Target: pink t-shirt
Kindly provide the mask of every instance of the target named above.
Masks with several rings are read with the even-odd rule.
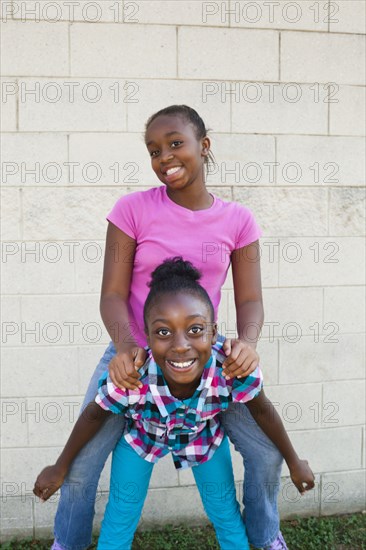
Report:
[[[193,211],[176,204],[168,197],[165,186],[160,186],[142,192],[138,191],[121,197],[106,218],[129,236],[136,240],[137,244],[134,260],[126,250],[125,261],[133,261],[133,268],[129,299],[129,317],[132,335],[140,346],[146,346],[143,318],[143,307],[150,288],[146,285],[151,279],[151,272],[168,257],[181,256],[192,263],[203,274],[200,282],[209,294],[213,304],[216,318],[221,295],[221,288],[225,280],[230,263],[231,252],[257,240],[263,234],[251,211],[246,207],[234,202],[226,202],[213,195],[214,202],[209,209]]]

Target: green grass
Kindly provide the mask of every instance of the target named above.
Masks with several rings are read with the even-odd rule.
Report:
[[[332,517],[298,519],[281,523],[281,529],[290,550],[366,550],[366,513]],[[137,533],[133,545],[133,550],[192,550],[219,550],[213,529],[209,527],[196,528],[167,526],[163,531],[142,531]],[[49,550],[51,541],[26,539],[28,540],[14,541],[1,544],[0,548],[7,550]],[[96,543],[90,549],[96,548]]]

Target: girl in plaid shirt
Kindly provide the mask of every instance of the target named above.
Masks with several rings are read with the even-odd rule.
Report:
[[[64,450],[55,465],[45,468],[36,480],[34,493],[46,501],[62,484],[74,458],[81,449],[97,432],[109,414],[118,413],[126,415],[125,432],[113,453],[110,493],[98,545],[99,550],[126,550],[130,548],[145,500],[154,462],[171,451],[176,468],[191,467],[206,511],[214,526],[221,549],[250,550],[236,495],[228,441],[221,426],[219,414],[233,402],[245,402],[261,428],[279,449],[288,465],[293,482],[301,493],[314,487],[314,476],[306,461],[299,459],[272,404],[264,395],[262,377],[259,366],[248,377],[226,379],[222,373],[222,364],[225,359],[216,343],[217,333],[212,303],[206,291],[198,282],[201,274],[188,262],[178,257],[166,261],[153,272],[150,290],[144,308],[144,320],[150,356],[140,371],[141,388],[133,390],[121,389],[115,386],[107,373],[101,377],[95,402],[90,403],[78,420]]]

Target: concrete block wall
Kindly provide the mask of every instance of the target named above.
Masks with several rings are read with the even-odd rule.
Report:
[[[316,475],[316,490],[300,500],[291,486],[285,467],[280,499],[281,517],[342,513],[365,508],[364,399],[364,265],[365,3],[360,0],[277,2],[157,0],[49,2],[2,0],[2,230],[3,237],[2,384],[2,537],[50,534],[57,500],[42,506],[32,495],[33,482],[41,465],[52,462],[69,435],[89,379],[108,341],[98,308],[107,213],[120,195],[157,185],[142,138],[145,120],[156,110],[173,103],[187,103],[198,110],[210,128],[217,168],[208,181],[211,191],[226,199],[239,201],[252,209],[264,232],[261,244],[265,321],[258,347],[269,396],[273,399],[300,454],[310,460]],[[206,521],[191,472],[176,473],[167,457],[155,469],[141,524],[147,526],[165,522]],[[220,311],[221,330],[230,335],[236,331],[231,277],[225,284]],[[96,528],[102,516],[108,489],[108,464],[98,488]],[[240,455],[232,453],[239,496],[243,474]]]

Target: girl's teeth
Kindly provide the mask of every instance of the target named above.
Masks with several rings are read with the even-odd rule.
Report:
[[[181,167],[177,167],[169,169],[166,173],[167,175],[171,175],[177,172],[180,168]]]
[[[170,362],[174,367],[179,368],[184,368],[188,367],[193,364],[194,360],[193,358],[193,360],[185,362],[179,363],[171,361]]]

